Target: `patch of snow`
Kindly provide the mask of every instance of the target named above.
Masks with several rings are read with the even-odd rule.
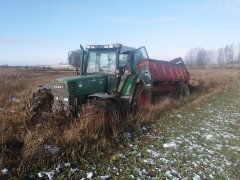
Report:
[[[141,169],[140,168],[136,168],[135,166],[135,171],[137,172],[139,176],[142,176],[143,175]]]
[[[150,154],[153,156],[151,157],[159,157],[159,153],[156,152],[150,149],[145,150]]]
[[[60,172],[61,167],[62,169],[61,164],[58,164],[56,168],[54,169],[58,172]]]
[[[15,96],[12,96],[10,99],[11,102],[14,102],[17,103],[21,101]]]
[[[125,154],[124,156],[123,153],[121,153],[116,156],[120,158],[125,158]]]
[[[178,170],[177,172],[175,169],[171,169],[171,171],[172,175],[177,176],[179,176]]]
[[[71,165],[69,162],[64,164],[66,168],[67,167],[70,167]]]
[[[196,168],[198,165],[196,162],[192,162],[193,166]]]
[[[141,162],[154,165],[155,163],[155,161],[153,159],[149,158],[144,160]]]
[[[230,149],[233,150],[240,152],[240,147],[234,146],[230,146]]]
[[[201,180],[201,178],[198,174],[194,174],[196,175],[191,179],[196,180]]]
[[[136,160],[141,160],[141,156],[142,156],[140,152],[139,152],[136,157],[138,159]]]
[[[38,177],[42,178],[43,177],[45,176],[43,175],[47,175],[49,180],[53,180],[54,174],[55,174],[54,171],[50,171],[52,172],[40,172],[38,173]]]
[[[129,176],[133,179],[136,178],[132,175]]]
[[[125,132],[123,135],[124,138],[130,140],[132,139],[132,135],[128,132]]]
[[[222,149],[222,145],[220,144],[216,144],[215,150],[216,149],[217,150],[221,150]]]
[[[167,143],[163,144],[163,147],[166,148],[175,148],[176,149],[177,148],[177,144],[174,142],[170,142],[172,143]]]
[[[138,148],[138,146],[137,145],[129,144],[129,145],[132,149],[133,150],[137,150]]]
[[[87,172],[87,178],[91,179],[93,176],[93,172]]]
[[[150,174],[145,170],[147,169],[143,169],[142,172],[142,174],[146,175]]]
[[[45,173],[43,172],[39,172],[38,175],[38,177],[42,178],[43,177]]]
[[[3,175],[7,175],[9,171],[7,170],[9,169],[5,168],[2,170],[2,173]]]
[[[107,175],[103,176],[100,176],[101,180],[104,180],[111,179],[111,175]]]
[[[212,140],[213,139],[213,135],[212,134],[208,134],[207,136],[206,134],[206,140]]]
[[[142,169],[142,170],[139,168],[135,168],[135,170],[138,174],[140,176],[144,175],[148,175],[149,173],[145,170],[147,169]]]
[[[179,180],[179,178],[175,177],[174,176],[172,180]]]
[[[176,116],[181,119],[182,117],[182,115],[178,114]]]
[[[167,164],[168,162],[169,164],[169,160],[164,158],[160,158],[160,160]]]
[[[70,170],[74,173],[79,172],[79,169],[77,168],[70,168]]]
[[[51,154],[55,154],[59,152],[60,149],[61,148],[55,145],[45,145],[44,147],[46,151],[50,152]]]
[[[170,178],[172,178],[172,176],[171,171],[167,171],[165,174],[165,176],[166,176]]]
[[[214,178],[213,175],[209,175],[210,179],[213,179]]]

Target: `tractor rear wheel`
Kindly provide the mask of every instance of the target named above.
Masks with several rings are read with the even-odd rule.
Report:
[[[146,107],[149,103],[150,99],[149,95],[149,91],[146,89],[145,89],[143,84],[142,83],[138,83],[140,84],[137,84],[135,88],[135,92],[133,97],[133,101],[132,103],[133,109],[134,111],[138,109],[140,109]]]

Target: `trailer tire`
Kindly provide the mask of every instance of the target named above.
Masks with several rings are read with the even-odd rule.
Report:
[[[179,84],[180,96],[186,97],[190,96],[190,91],[188,85],[185,83],[183,82]]]

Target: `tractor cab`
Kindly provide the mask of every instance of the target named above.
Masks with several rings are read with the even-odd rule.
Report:
[[[111,74],[122,73],[123,68],[129,64],[128,61],[131,57],[132,53],[135,49],[130,47],[122,46],[122,44],[112,44],[108,45],[87,45],[85,49],[89,52],[86,54],[86,60],[85,64],[82,65],[84,74],[95,73],[106,73]]]

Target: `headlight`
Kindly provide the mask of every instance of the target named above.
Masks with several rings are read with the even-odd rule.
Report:
[[[63,101],[68,101],[68,98],[64,98]]]

